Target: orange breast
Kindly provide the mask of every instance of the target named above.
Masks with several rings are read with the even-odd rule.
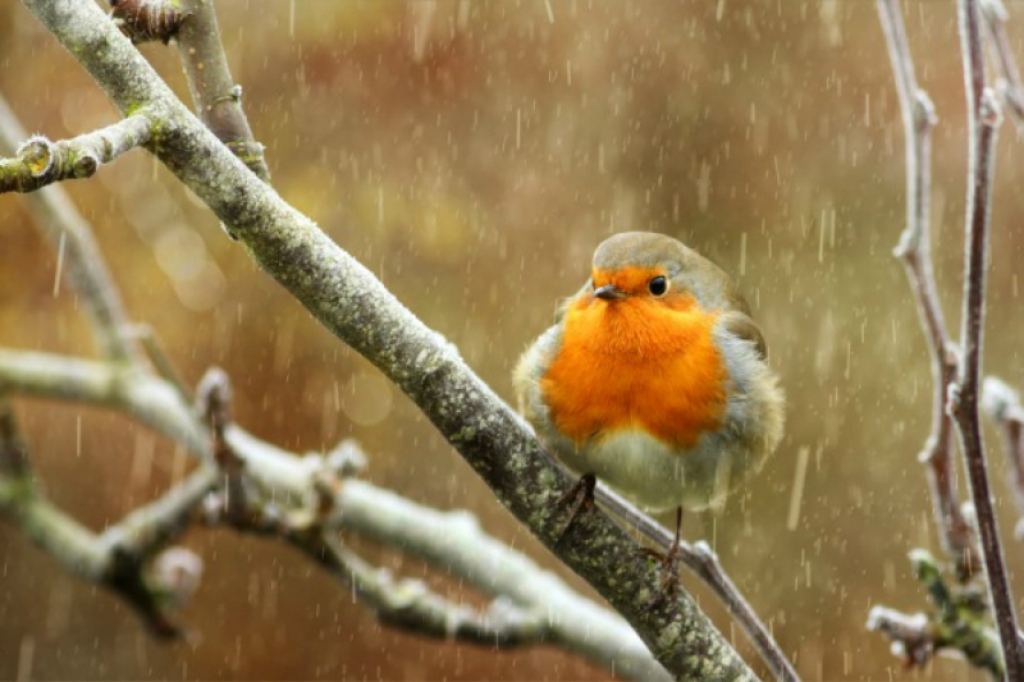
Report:
[[[701,310],[690,296],[680,295],[663,299],[636,297],[610,302],[583,296],[566,313],[562,347],[540,383],[557,429],[580,445],[593,437],[622,429],[642,428],[664,442],[677,447],[692,447],[703,432],[718,428],[726,403],[725,372],[721,356],[714,344],[711,331],[718,315]]]

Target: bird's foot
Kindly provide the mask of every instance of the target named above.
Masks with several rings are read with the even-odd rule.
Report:
[[[670,598],[674,600],[678,595],[679,583],[679,557],[680,539],[683,511],[682,507],[677,507],[675,538],[667,553],[663,554],[656,550],[648,548],[641,549],[645,554],[657,560],[661,565],[662,572],[657,591],[649,604],[647,609],[652,609],[666,600]]]
[[[581,514],[589,512],[594,508],[594,492],[596,485],[596,476],[590,472],[580,477],[558,500],[556,504],[561,507],[572,501],[568,518],[561,530],[556,541],[560,541],[565,534]]]

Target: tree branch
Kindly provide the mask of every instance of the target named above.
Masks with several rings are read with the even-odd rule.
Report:
[[[700,541],[692,545],[680,539],[678,546],[678,555],[681,562],[707,584],[747,635],[776,678],[782,682],[799,682],[799,676],[766,626],[725,571],[714,551],[706,542]],[[658,548],[667,553],[675,539],[674,535],[602,483],[598,482],[595,492],[595,498],[616,516],[624,520],[639,531]],[[557,461],[545,454],[554,466],[562,467]]]
[[[968,109],[969,157],[964,288],[961,328],[961,355],[956,382],[950,387],[949,408],[956,423],[976,514],[978,530],[991,601],[1009,680],[1024,680],[1024,650],[1018,637],[1014,602],[1007,576],[987,472],[986,455],[980,429],[979,402],[979,381],[982,350],[991,189],[996,137],[1001,115],[993,92],[985,87],[985,70],[978,0],[960,0],[960,26]]]
[[[358,596],[372,608],[382,622],[423,635],[448,639],[456,639],[505,648],[546,642],[550,639],[550,620],[537,613],[528,613],[504,598],[496,599],[483,614],[467,606],[453,603],[434,593],[420,580],[405,579],[396,582],[386,570],[375,568],[343,546],[329,532],[296,533],[289,539],[298,547],[344,583],[353,586]]]
[[[1009,470],[1012,474],[1008,481],[1018,512],[1018,520],[1015,531],[1016,539],[1024,539],[1024,408],[1021,404],[1019,394],[1007,384],[994,377],[987,377],[982,386],[982,408],[998,427]]]
[[[469,370],[453,348],[397,302],[372,274],[338,247],[312,223],[251,174],[182,106],[149,66],[93,5],[64,0],[25,0],[29,8],[80,61],[119,107],[126,110],[141,103],[154,108],[163,125],[156,149],[160,159],[240,237],[258,262],[297,297],[323,324],[386,373],[422,410],[496,493],[501,501],[568,565],[586,579],[629,620],[663,665],[680,678],[721,679],[753,678],[752,673],[685,592],[651,607],[651,601],[659,583],[659,568],[646,560],[628,534],[600,513],[578,522],[556,546],[562,523],[555,502],[571,480],[539,456],[539,445],[524,423]]]
[[[1005,28],[1008,17],[1008,13],[1001,0],[982,0],[981,9],[990,38],[989,44],[992,48],[1002,78],[998,85],[998,89],[1019,132],[1024,131],[1024,87]]]
[[[34,191],[53,183],[65,180],[91,177],[98,169],[101,164],[109,163],[123,153],[147,143],[151,135],[152,123],[143,113],[136,113],[116,123],[96,131],[67,140],[55,142],[37,134],[19,147],[14,158],[0,159],[0,193],[14,191],[25,193]]]
[[[280,511],[274,493],[263,499],[248,469],[246,460],[225,437],[230,426],[233,391],[227,374],[216,368],[207,371],[197,389],[197,408],[210,427],[214,457],[222,473],[221,494],[214,496],[207,519],[214,522],[223,520],[238,530],[274,534],[284,539],[353,590],[358,597],[372,608],[383,622],[424,635],[509,647],[546,641],[550,629],[541,609],[529,615],[502,596],[485,615],[466,606],[453,603],[428,589],[422,581],[406,579],[396,582],[387,570],[377,569],[340,543],[325,525],[327,514],[335,508],[335,497],[342,484],[324,465],[309,482],[312,499],[303,500],[298,506]],[[333,462],[331,468],[345,466],[340,462]]]
[[[176,35],[182,23],[188,15],[178,0],[109,0],[115,25],[135,44],[158,39],[166,45]]]
[[[492,596],[508,598],[525,611],[547,613],[551,640],[625,677],[640,680],[663,680],[667,675],[626,621],[575,593],[568,585],[514,550],[483,533],[472,515],[463,511],[441,512],[412,502],[393,493],[359,480],[338,481],[364,456],[348,441],[326,456],[311,453],[301,458],[252,436],[236,425],[225,427],[224,440],[244,463],[245,471],[267,498],[283,509],[316,509],[325,488],[320,482],[326,480],[332,497],[324,523],[327,527],[358,532],[380,542],[401,548]],[[180,444],[203,462],[214,462],[211,440],[191,407],[169,383],[145,373],[125,375],[118,366],[107,362],[68,358],[41,353],[0,349],[0,390],[46,398],[84,402],[119,409]],[[261,516],[279,518],[281,511],[263,510]]]
[[[28,465],[27,450],[17,432],[9,405],[4,401],[0,407],[0,452],[21,451],[21,467],[11,467],[0,460],[0,511],[7,515],[40,547],[56,558],[66,569],[91,582],[105,586],[127,601],[141,616],[151,632],[160,637],[177,637],[182,631],[168,619],[169,596],[181,591],[157,579],[158,575],[149,573],[150,561],[156,552],[175,539],[184,527],[187,517],[216,481],[216,471],[208,467],[198,469],[159,499],[135,511],[97,536],[48,501],[32,479]]]
[[[37,224],[58,250],[64,249],[65,257],[64,271],[71,283],[81,296],[88,314],[101,351],[112,359],[139,362],[143,361],[124,311],[123,302],[101,255],[89,224],[72,203],[64,189],[57,185],[26,195],[25,201]],[[27,135],[14,113],[0,93],[0,153],[13,151]]]
[[[894,253],[901,262],[914,295],[932,361],[933,401],[931,431],[918,458],[926,467],[936,523],[945,552],[953,563],[961,580],[965,580],[978,570],[980,563],[971,530],[961,511],[954,470],[952,420],[945,408],[948,387],[955,378],[957,354],[944,320],[933,272],[930,243],[931,131],[937,119],[929,96],[918,86],[903,19],[897,0],[878,0],[878,10],[885,35],[897,87],[905,133],[907,193],[907,222]]]
[[[242,90],[232,79],[220,36],[213,0],[184,0],[181,4],[186,16],[177,33],[177,42],[194,103],[200,119],[246,166],[262,180],[269,183],[270,175],[265,159],[263,145],[255,140],[241,104]]]

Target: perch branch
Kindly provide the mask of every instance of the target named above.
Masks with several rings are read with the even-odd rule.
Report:
[[[408,395],[496,493],[500,500],[569,566],[587,580],[627,618],[663,665],[678,677],[712,680],[753,678],[752,673],[685,591],[652,607],[651,601],[660,579],[658,568],[646,561],[633,539],[604,514],[594,514],[576,524],[556,547],[563,520],[553,503],[572,481],[539,456],[540,447],[528,428],[461,360],[454,348],[412,315],[369,272],[257,178],[187,111],[139,54],[94,5],[66,0],[26,0],[26,5],[91,74],[120,109],[143,105],[155,108],[162,123],[159,143],[153,147],[160,158],[245,244],[256,261],[304,304],[325,326],[376,365]]]
[[[960,509],[954,467],[954,444],[952,420],[945,410],[947,391],[956,374],[956,351],[944,320],[933,271],[930,244],[931,132],[936,120],[933,106],[927,94],[918,86],[903,19],[897,0],[878,0],[878,8],[894,73],[904,126],[906,148],[907,222],[894,253],[902,263],[915,299],[930,353],[933,382],[932,428],[918,459],[926,466],[936,522],[945,552],[953,563],[960,578],[965,580],[978,570],[980,563],[971,530]]]
[[[38,226],[58,249],[63,245],[65,256],[65,274],[82,298],[101,350],[105,355],[114,359],[138,362],[142,360],[124,310],[123,302],[96,244],[90,225],[75,207],[62,187],[55,185],[27,195],[24,199]],[[0,93],[0,153],[12,152],[27,135],[14,113]]]
[[[1024,648],[1018,638],[1014,603],[1007,575],[988,477],[985,451],[980,428],[979,401],[979,383],[985,303],[986,263],[988,255],[991,185],[996,138],[1001,115],[994,94],[985,85],[985,70],[978,0],[960,0],[960,28],[968,109],[969,157],[964,288],[961,327],[961,355],[956,382],[950,387],[949,404],[959,435],[972,499],[976,512],[983,564],[988,581],[990,599],[1005,661],[1007,679],[1024,680]]]
[[[17,149],[15,158],[0,159],[0,193],[13,191],[25,193],[32,192],[53,183],[65,180],[91,177],[101,165],[112,161],[122,154],[147,143],[151,135],[152,122],[145,115],[137,113],[102,129],[67,140],[53,142],[42,136],[36,135],[31,137]]]
[[[1019,539],[1024,538],[1024,408],[1021,404],[1019,394],[1008,385],[997,378],[987,376],[982,386],[982,408],[998,427],[1009,470],[1012,474],[1009,483],[1018,512],[1018,520],[1014,534]]]

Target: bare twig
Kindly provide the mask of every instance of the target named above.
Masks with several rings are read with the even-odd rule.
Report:
[[[359,597],[373,609],[382,622],[424,635],[479,643],[506,648],[545,642],[550,638],[550,620],[537,613],[526,612],[505,598],[498,598],[482,613],[467,606],[454,603],[434,593],[420,580],[407,579],[395,581],[388,571],[374,567],[342,545],[329,532],[314,532],[290,534],[292,543],[347,585],[351,585]]]
[[[462,361],[455,349],[398,303],[377,279],[251,173],[204,127],[193,118],[142,57],[94,5],[68,0],[26,0],[26,5],[93,76],[119,108],[154,107],[160,115],[162,135],[153,151],[246,245],[253,257],[331,330],[377,366],[412,399],[496,493],[499,499],[570,567],[587,580],[627,618],[662,664],[677,676],[712,680],[753,678],[752,672],[684,590],[652,607],[652,596],[661,579],[658,567],[648,563],[633,539],[604,514],[591,514],[558,543],[562,522],[553,503],[572,481],[539,456],[540,446],[521,420]]]
[[[931,431],[918,459],[926,466],[936,522],[944,548],[962,581],[971,576],[980,565],[970,527],[961,513],[954,469],[952,420],[945,410],[947,389],[956,376],[956,351],[945,324],[933,273],[930,243],[931,133],[936,118],[930,98],[918,85],[902,16],[897,0],[878,0],[878,8],[895,77],[905,131],[907,194],[907,222],[894,253],[900,259],[914,295],[932,361],[933,401]]]
[[[692,545],[680,539],[678,547],[680,560],[709,586],[754,645],[777,679],[786,682],[798,682],[799,676],[766,626],[727,574],[710,546],[702,541]],[[668,553],[675,539],[674,535],[619,495],[599,482],[595,491],[595,498],[610,511],[636,529],[664,553]]]
[[[188,518],[205,495],[216,486],[218,479],[216,470],[206,465],[202,465],[160,498],[131,512],[118,523],[104,530],[101,537],[109,545],[118,547],[118,551],[140,560],[152,554],[155,549],[164,546],[178,536],[187,524]]]
[[[108,0],[112,8],[111,13],[116,25],[136,44],[153,40],[159,40],[166,44],[175,36],[188,13],[177,0]]]
[[[521,554],[482,532],[467,512],[439,512],[359,480],[347,480],[331,487],[330,515],[323,521],[328,527],[354,531],[420,557],[493,597],[507,597],[524,610],[544,612],[549,617],[552,641],[632,680],[665,680],[666,674],[624,619],[574,592],[568,585]],[[22,394],[108,406],[132,416],[182,445],[202,462],[213,462],[212,443],[197,411],[166,381],[143,372],[126,375],[115,364],[32,352],[0,349],[0,389]],[[308,509],[317,507],[317,481],[322,478],[342,476],[363,457],[350,442],[323,456],[314,454],[298,457],[250,435],[236,425],[227,426],[224,436],[233,453],[244,460],[245,471],[266,499],[273,499],[279,508]],[[242,530],[277,533],[264,510],[256,510],[258,518]]]
[[[137,340],[145,351],[146,356],[159,376],[168,381],[179,393],[184,399],[188,400],[188,392],[172,363],[161,346],[159,341],[150,326],[146,324],[136,324],[131,327],[130,332],[133,338]]]
[[[145,114],[137,113],[102,129],[67,140],[53,142],[42,136],[33,136],[19,147],[14,158],[0,159],[0,192],[32,192],[55,182],[91,177],[102,164],[111,162],[123,153],[147,143],[152,133],[152,123]]]
[[[232,422],[231,411],[233,392],[228,375],[222,369],[214,367],[207,370],[199,383],[196,393],[196,407],[204,422],[208,424],[214,461],[222,473],[223,479],[220,492],[219,506],[225,520],[237,528],[271,530],[264,510],[258,506],[258,493],[246,470],[245,462],[226,439],[226,433]]]
[[[182,8],[187,15],[177,34],[177,40],[193,100],[200,119],[238,158],[263,181],[269,182],[270,174],[264,156],[264,147],[254,137],[241,105],[242,89],[232,80],[219,32],[214,0],[182,0]]]
[[[172,591],[171,586],[153,578],[149,571],[150,562],[156,552],[175,539],[184,527],[186,518],[216,481],[216,471],[202,467],[157,500],[135,511],[97,536],[48,501],[32,479],[28,469],[26,449],[16,430],[8,408],[3,405],[0,452],[20,451],[22,464],[19,468],[0,467],[0,511],[12,518],[36,544],[56,558],[70,571],[89,581],[105,586],[121,596],[138,612],[153,633],[162,637],[176,637],[182,633],[169,619],[167,598]]]
[[[961,330],[962,353],[956,382],[950,387],[949,406],[958,430],[972,498],[977,516],[977,525],[992,606],[1005,661],[1007,679],[1024,680],[1024,648],[1018,638],[1015,608],[1007,576],[987,472],[985,451],[980,429],[979,386],[985,301],[986,265],[989,236],[991,183],[996,138],[1000,117],[999,106],[992,91],[985,86],[985,70],[978,0],[960,0],[960,26],[968,109],[969,153],[965,267]]]
[[[1009,470],[1012,475],[1008,481],[1018,512],[1018,520],[1015,531],[1017,539],[1024,539],[1024,408],[1021,404],[1019,394],[1007,384],[995,377],[986,377],[982,387],[982,408],[998,426]]]
[[[981,9],[991,40],[989,44],[992,48],[1002,78],[997,86],[1011,116],[1019,131],[1024,131],[1024,85],[1005,29],[1008,13],[1001,0],[982,0]]]
[[[113,359],[143,362],[125,313],[122,300],[97,246],[90,225],[78,211],[63,188],[56,184],[25,196],[25,201],[39,227],[58,249],[62,244],[65,252],[65,273],[79,294],[93,323],[93,329],[102,352]],[[26,137],[25,131],[4,98],[0,94],[0,153],[12,152]]]
[[[926,614],[920,613],[909,615],[883,606],[874,606],[870,611],[866,627],[871,631],[880,632],[892,642],[893,653],[900,658],[909,666],[924,667],[932,658],[936,651],[938,638],[935,627]]]

